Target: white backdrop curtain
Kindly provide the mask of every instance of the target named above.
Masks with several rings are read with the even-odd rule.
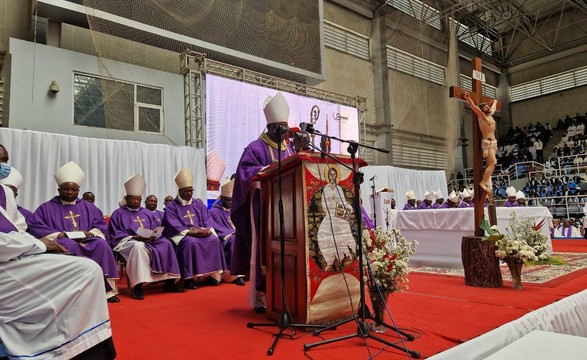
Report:
[[[360,170],[364,173],[364,181],[361,187],[363,204],[371,216],[373,211],[369,197],[372,191],[371,187],[374,180],[376,191],[384,187],[391,188],[395,191],[394,196],[397,204],[396,209],[402,209],[406,201],[405,193],[409,190],[413,190],[417,199],[423,199],[426,191],[430,192],[440,190],[445,198],[447,197],[447,184],[445,172],[442,170],[415,170],[389,166],[368,166]],[[373,181],[369,180],[375,176]]]
[[[92,191],[96,197],[96,204],[105,214],[109,214],[118,207],[118,202],[125,193],[123,183],[132,175],[139,174],[146,178],[147,186],[146,192],[143,197],[154,193],[159,199],[159,209],[163,208],[163,198],[167,195],[175,196],[178,192],[173,178],[182,166],[190,169],[194,175],[194,197],[206,199],[206,167],[204,150],[189,147],[158,144],[150,144],[132,141],[88,138],[59,134],[4,128],[0,128],[0,144],[4,145],[9,152],[10,164],[22,173],[24,182],[19,191],[17,202],[32,212],[42,203],[57,195],[57,185],[53,177],[54,172],[65,163],[73,160],[82,168],[86,175],[86,180],[81,185],[80,196],[86,191]]]

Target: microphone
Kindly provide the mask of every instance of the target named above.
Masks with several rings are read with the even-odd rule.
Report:
[[[304,122],[301,122],[300,125],[301,130],[306,132],[310,134],[320,134],[320,132],[314,129],[313,124]]]
[[[368,180],[371,181],[372,181],[377,178],[377,175],[375,175]]]
[[[289,127],[281,125],[276,125],[276,132],[280,134],[284,134],[288,132],[290,129]]]

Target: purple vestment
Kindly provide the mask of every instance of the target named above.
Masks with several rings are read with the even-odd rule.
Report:
[[[252,179],[262,168],[278,160],[278,150],[266,142],[267,135],[265,133],[262,137],[252,142],[245,148],[237,167],[232,199],[231,218],[236,230],[233,251],[231,258],[231,274],[249,276],[253,232],[251,226],[251,202],[257,237],[255,240],[258,245],[260,204],[260,194],[259,190],[250,191]],[[287,145],[285,149],[281,150],[280,156],[282,160],[296,153],[291,146]],[[264,280],[260,273],[260,264],[257,270],[257,285],[259,286]]]
[[[504,203],[504,207],[515,207],[520,205],[516,202],[517,201],[512,202],[509,200],[508,200]]]
[[[220,201],[216,201],[210,211],[210,219],[209,226],[214,228],[216,231],[223,244],[225,258],[228,268],[230,268],[232,250],[234,243],[234,234],[235,230],[230,218],[230,210],[223,207]]]
[[[374,228],[374,224],[372,220],[363,206],[361,206],[362,216],[363,225],[366,229],[370,230]]]
[[[196,276],[208,274],[228,269],[225,262],[222,243],[219,238],[214,235],[206,237],[200,237],[184,236],[176,247],[179,266],[182,279],[188,279]],[[185,231],[195,228],[209,227],[209,211],[200,199],[192,199],[192,203],[188,205],[182,205],[178,196],[177,198],[167,204],[163,220],[164,231],[163,236],[170,239]]]
[[[156,223],[155,227],[162,226],[162,220],[165,212],[161,210],[153,210],[153,211],[146,209],[148,211],[153,215],[156,222],[155,225]]]
[[[106,226],[102,212],[93,204],[78,198],[73,205],[63,205],[58,195],[50,200],[42,204],[37,208],[28,222],[28,232],[38,238],[42,238],[51,234],[63,232],[99,230],[104,234],[106,233]],[[79,256],[88,257],[96,262],[101,266],[105,276],[109,278],[118,278],[118,272],[116,262],[112,251],[107,241],[99,237],[93,237],[80,242],[67,238],[58,238],[54,240],[69,250],[68,251]]]
[[[413,206],[408,203],[406,203],[403,208],[402,210],[413,210],[417,209],[417,208]]]
[[[11,221],[7,219],[4,215],[0,213],[0,233],[9,233],[13,231],[18,231],[17,229]],[[3,186],[0,186],[0,206],[5,209],[6,209],[6,194]]]
[[[23,216],[24,217],[27,224],[27,226],[29,222],[32,217],[32,212],[25,208],[19,205],[17,205],[17,208],[18,210]]]
[[[443,203],[440,204],[436,202],[432,204],[431,208],[434,209],[440,208],[443,204]]]
[[[138,228],[141,227],[153,230],[160,225],[152,211],[141,207],[137,211],[129,210],[126,206],[115,210],[111,216],[106,237],[109,243],[112,248],[116,247],[121,240],[129,236],[135,236]],[[179,274],[179,268],[177,258],[171,241],[165,238],[161,237],[152,242],[148,243],[144,243],[145,247],[150,250],[151,259],[150,266],[151,271],[158,274],[166,273],[175,274]]]
[[[461,201],[461,202],[458,207],[459,208],[467,208],[471,206],[467,203],[468,202]]]
[[[419,209],[432,209],[432,205],[428,206],[425,201],[422,201],[418,207],[416,208]]]

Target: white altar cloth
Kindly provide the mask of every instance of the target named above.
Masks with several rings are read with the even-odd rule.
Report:
[[[474,208],[459,208],[455,209],[441,209],[419,210],[399,211],[393,221],[393,227],[400,230],[402,234],[409,240],[417,240],[419,245],[416,251],[410,258],[409,266],[431,266],[462,269],[461,250],[462,236],[474,236]],[[536,224],[543,220],[545,221],[540,231],[548,238],[549,251],[552,252],[552,244],[550,236],[550,227],[552,227],[552,216],[547,207],[497,207],[496,211],[498,227],[502,232],[506,232],[512,211],[516,212],[518,220],[531,219]],[[487,208],[484,213],[487,219]]]

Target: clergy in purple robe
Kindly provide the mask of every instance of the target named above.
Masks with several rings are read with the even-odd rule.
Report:
[[[506,189],[506,193],[508,197],[508,200],[504,203],[504,207],[513,207],[517,206],[516,203],[516,194],[517,192],[515,188],[511,186]]]
[[[434,196],[434,194],[433,192],[431,193],[427,191],[425,193],[425,197],[417,208],[418,209],[432,209],[432,204],[433,206],[432,200]]]
[[[158,200],[158,198],[154,195],[149,195],[145,200],[145,208],[150,211],[151,211],[154,216],[156,221],[157,221],[157,226],[161,226],[164,213],[165,212],[161,210],[157,210]]]
[[[231,209],[231,218],[236,230],[231,263],[231,274],[249,276],[251,281],[255,286],[250,286],[249,301],[257,312],[263,312],[265,308],[265,277],[262,273],[259,259],[260,253],[259,244],[260,198],[259,183],[253,180],[254,176],[264,167],[293,155],[296,151],[284,141],[286,136],[279,128],[288,125],[289,107],[285,98],[280,92],[271,98],[267,98],[263,109],[267,123],[267,132],[263,133],[260,138],[250,143],[244,150],[237,167]]]
[[[458,208],[460,204],[460,200],[459,195],[457,195],[455,191],[452,191],[449,195],[445,203],[438,207],[438,209]]]
[[[114,280],[118,278],[118,271],[112,250],[105,239],[106,225],[102,212],[93,204],[78,198],[81,183],[85,180],[85,175],[81,168],[74,162],[69,162],[55,172],[54,177],[58,185],[59,195],[40,205],[34,212],[27,231],[37,238],[47,238],[58,243],[63,246],[70,252],[78,256],[88,257],[98,263],[101,267],[105,277],[109,281],[105,283],[108,302],[120,302],[114,293],[115,285]]]
[[[222,274],[227,268],[221,240],[214,234],[214,230],[209,225],[209,210],[201,200],[193,198],[193,175],[187,168],[183,168],[175,175],[175,181],[178,188],[178,196],[166,206],[163,222],[164,229],[163,236],[172,240],[175,245],[183,284],[185,289],[196,289],[194,277],[205,277],[208,283],[212,285],[219,285]]]
[[[175,279],[179,279],[179,268],[172,242],[166,238],[160,237],[161,233],[157,234],[157,230],[161,231],[160,223],[155,218],[152,212],[140,206],[146,183],[143,177],[135,174],[124,183],[126,193],[124,205],[113,212],[108,226],[107,239],[113,249],[124,257],[127,262],[126,269],[128,274],[132,299],[144,300],[143,284],[165,280],[164,292],[183,292],[183,287],[175,285]]]
[[[406,194],[407,200],[402,210],[413,210],[417,209],[415,194],[413,190],[409,190]]]
[[[213,205],[210,211],[210,226],[215,229],[216,232],[223,244],[225,258],[228,268],[230,268],[230,263],[234,241],[235,228],[230,218],[230,211],[232,200],[232,196],[234,184],[234,179],[221,186],[221,193],[220,197]],[[230,275],[230,269],[223,274],[223,280],[227,282],[233,282],[237,285],[242,286],[246,285],[244,275]]]
[[[432,209],[436,209],[440,207],[445,203],[444,198],[439,188],[435,193],[434,191],[434,197],[435,201],[432,205]]]
[[[58,255],[45,255],[45,253],[63,254],[68,253],[66,249],[57,243],[46,239],[37,239],[26,232],[27,226],[22,215],[18,212],[15,199],[10,188],[4,185],[0,186],[0,285],[0,358],[5,359],[22,359],[60,358],[95,359],[109,360],[116,357],[106,303],[95,300],[103,296],[103,278],[101,270],[96,263],[88,259]],[[7,150],[0,144],[0,161],[2,170],[9,169]],[[6,176],[4,171],[0,171],[0,177]]]

